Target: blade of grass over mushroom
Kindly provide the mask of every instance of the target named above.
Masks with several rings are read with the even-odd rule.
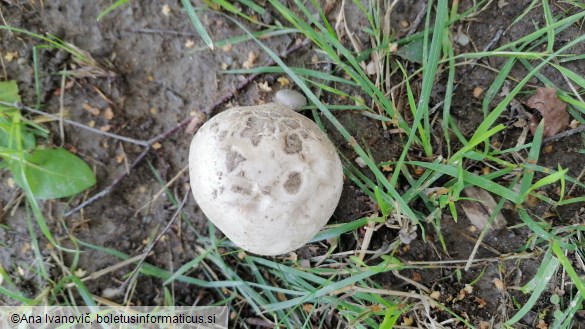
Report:
[[[294,72],[269,48],[257,39],[253,40],[290,76],[309,99],[323,114],[334,126],[344,138],[354,149],[358,155],[365,159],[368,158],[366,153],[350,134],[332,114],[329,110],[314,94],[307,86],[301,78]],[[383,174],[376,166],[373,162],[365,160],[367,165],[377,178],[385,187],[392,198],[397,202],[401,209],[413,222],[418,223],[418,217],[402,199],[398,193]],[[277,2],[270,1],[281,13],[301,26],[305,24],[296,20],[294,14]],[[384,95],[375,87],[367,77],[364,79],[368,81],[364,83],[378,91],[373,93],[384,99],[383,103],[388,104],[388,108],[392,110],[392,106],[388,101]],[[344,55],[355,66],[359,68],[358,64],[350,59],[354,57],[346,50],[344,50]],[[250,33],[243,25],[236,21],[234,21],[245,33]],[[334,53],[328,45],[323,45],[317,39],[316,43],[320,46],[323,46]],[[363,82],[364,77],[358,74],[354,77]],[[339,42],[335,39],[334,43]],[[361,71],[361,75],[365,74]],[[391,114],[395,114],[393,110]],[[340,60],[339,63],[344,63]],[[355,74],[353,70],[350,71]]]
[[[190,0],[180,0],[186,12],[197,32],[200,36],[204,43],[212,50],[214,49],[214,45],[212,40],[210,36],[201,22]]]

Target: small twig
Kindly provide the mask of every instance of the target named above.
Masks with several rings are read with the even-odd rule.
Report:
[[[169,229],[177,217],[178,217],[187,201],[190,194],[190,187],[185,193],[184,197],[177,209],[163,230],[159,234],[155,239],[145,250],[142,254],[139,262],[131,273],[128,277],[122,284],[119,289],[120,292],[124,292],[130,282],[134,277],[142,265],[153,249],[155,245],[159,242]]]
[[[181,121],[174,127],[146,141],[138,141],[147,148],[137,157],[130,167],[130,171],[136,167],[141,162],[151,149],[151,146],[155,143],[163,141],[171,136],[181,129],[187,126],[193,119],[191,116]],[[239,92],[245,88],[260,75],[260,72],[249,76],[232,90],[229,91],[217,101],[202,111],[204,113],[209,116],[224,103],[236,96]],[[129,175],[129,172],[125,172],[117,178],[109,185],[101,191],[74,208],[65,213],[65,218],[77,212],[92,203],[100,199],[108,194],[124,179]],[[284,58],[308,45],[310,43],[310,39],[306,39],[301,43],[297,44],[289,48],[280,55],[283,59]],[[276,64],[274,60],[270,59],[264,66],[272,66]],[[100,133],[104,134],[103,132],[99,131]]]
[[[431,290],[425,286],[415,281],[400,274],[398,270],[394,270],[393,272],[392,270],[393,275],[402,280],[416,287],[420,290],[424,291],[425,293],[430,294],[431,292]]]
[[[500,28],[496,33],[496,34],[492,40],[484,47],[483,52],[489,51],[494,46],[498,43],[502,36],[503,36],[504,30]]]
[[[17,103],[12,103],[0,101],[0,105],[11,107],[21,110],[44,116],[56,120],[62,120],[64,123],[105,136],[115,139],[146,147],[148,147],[151,145],[146,141],[139,140],[107,132],[101,131],[101,130],[84,125],[75,121],[66,119],[59,115],[56,115],[39,110]]]
[[[122,268],[140,260],[143,255],[138,255],[133,257],[132,257],[113,265],[98,271],[94,272],[87,276],[81,278],[81,282],[84,282],[97,279],[105,275],[118,270]],[[65,286],[67,288],[72,288],[76,286],[76,282],[66,283]]]
[[[139,29],[128,29],[124,31],[135,33],[154,34],[167,34],[171,35],[188,36],[199,36],[199,34],[190,32],[185,32],[173,30],[161,29],[137,28]]]
[[[421,8],[415,19],[411,25],[406,36],[410,36],[415,33],[418,27],[422,21],[423,17],[425,17],[426,11],[426,3],[423,3]]]
[[[577,133],[585,131],[585,125],[581,125],[577,127],[557,134],[546,138],[542,141],[544,144],[552,142],[562,138],[570,136]]]
[[[500,28],[501,29],[498,29],[495,35],[492,39],[482,50],[484,52],[491,50],[493,46],[494,46],[499,42],[502,37],[504,33],[504,30]],[[461,73],[461,76],[465,76],[469,74],[474,70],[477,65],[479,58],[475,59],[473,59],[468,66],[469,66],[469,68]],[[456,88],[460,85],[458,83],[458,85],[454,87]]]
[[[131,165],[129,169],[124,172],[123,174],[118,177],[108,186],[79,205],[68,211],[64,215],[65,218],[79,211],[88,205],[98,200],[108,194],[124,179],[129,175],[131,170],[135,168],[144,158],[149,152],[151,148],[147,146],[143,151],[134,161]]]
[[[188,165],[186,165],[170,180],[156,193],[154,195],[151,199],[151,200],[147,202],[136,211],[134,215],[136,216],[139,212],[150,204],[157,200],[161,195],[167,191],[169,187],[183,175],[188,169]]]

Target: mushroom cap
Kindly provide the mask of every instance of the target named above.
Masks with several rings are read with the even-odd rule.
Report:
[[[202,126],[192,140],[189,158],[190,179],[194,197],[204,214],[235,244],[248,251],[263,255],[278,255],[297,249],[312,239],[327,222],[335,210],[341,194],[343,182],[342,164],[334,146],[313,121],[276,102],[263,105],[233,108],[216,115]]]

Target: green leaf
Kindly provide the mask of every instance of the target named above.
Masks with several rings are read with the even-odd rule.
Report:
[[[10,166],[16,183],[22,188],[28,184],[33,195],[36,199],[51,199],[69,196],[76,194],[92,186],[96,183],[95,175],[87,164],[77,156],[62,148],[54,149],[39,149],[25,156],[24,168],[22,162],[12,160]],[[24,172],[25,183],[23,179],[22,170]]]
[[[423,60],[423,45],[424,41],[422,38],[418,38],[407,44],[400,47],[395,54],[411,62],[421,64]]]
[[[20,102],[20,98],[18,94],[18,87],[16,83],[16,81],[12,80],[8,81],[4,81],[0,82],[0,100],[5,102],[16,103]]]

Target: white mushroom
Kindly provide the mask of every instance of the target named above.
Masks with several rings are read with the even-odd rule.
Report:
[[[309,241],[327,222],[333,213],[339,200],[343,183],[342,165],[335,148],[314,122],[282,105],[274,103],[263,105],[233,108],[216,115],[202,126],[193,139],[190,147],[189,164],[191,184],[195,199],[203,212],[230,240],[245,250],[262,255],[278,255],[297,249]]]

